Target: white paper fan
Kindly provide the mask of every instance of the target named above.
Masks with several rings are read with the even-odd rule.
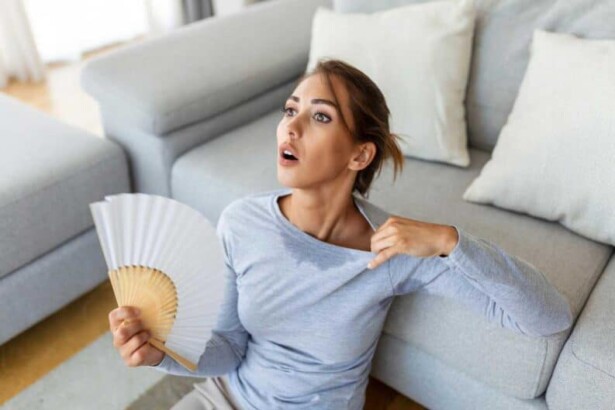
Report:
[[[123,193],[104,197],[105,201],[93,202],[90,206],[99,240],[108,268],[108,272],[118,306],[137,306],[141,311],[141,319],[145,328],[151,331],[149,343],[168,354],[187,369],[194,371],[215,326],[224,291],[224,252],[212,223],[200,213],[179,201],[162,196],[139,193]]]

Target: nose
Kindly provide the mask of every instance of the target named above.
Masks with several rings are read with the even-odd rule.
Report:
[[[301,122],[302,116],[301,114],[297,114],[293,117],[289,117],[289,118],[286,125],[287,129],[288,135],[291,139],[298,138],[299,135],[301,135],[302,127]]]

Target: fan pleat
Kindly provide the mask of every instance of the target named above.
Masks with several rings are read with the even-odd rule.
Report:
[[[130,194],[124,193],[105,197],[105,201],[90,204],[100,243],[109,271],[109,277],[118,306],[135,306],[141,308],[143,324],[152,332],[152,337],[164,342],[164,346],[193,364],[197,363],[211,335],[211,331],[215,325],[224,292],[224,252],[214,226],[211,222],[189,206],[170,198],[140,193]]]

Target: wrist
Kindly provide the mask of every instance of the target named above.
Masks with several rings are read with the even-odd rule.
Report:
[[[439,255],[441,257],[447,257],[453,251],[457,244],[459,240],[458,234],[456,228],[450,225],[446,225],[443,230],[442,242],[441,251]]]
[[[152,364],[149,366],[159,366],[162,362],[164,359],[166,355],[167,354],[163,354],[160,360],[161,361],[156,362],[158,363]]]

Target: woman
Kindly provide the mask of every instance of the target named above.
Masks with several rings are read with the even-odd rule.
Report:
[[[278,157],[278,179],[286,188],[251,195],[231,202],[219,217],[217,229],[226,253],[227,288],[224,302],[214,334],[200,360],[198,371],[192,374],[146,342],[148,336],[137,321],[121,327],[122,319],[135,318],[129,308],[118,308],[109,315],[116,346],[129,366],[149,365],[171,374],[209,376],[173,408],[260,409],[362,409],[373,354],[393,297],[420,290],[455,297],[502,326],[527,335],[543,336],[569,329],[573,318],[567,301],[536,268],[456,226],[418,221],[390,214],[353,193],[366,197],[373,178],[388,157],[393,159],[396,171],[403,166],[403,156],[388,125],[389,110],[381,91],[364,73],[339,60],[321,61],[312,72],[302,77],[282,109],[284,114],[277,129]]]

